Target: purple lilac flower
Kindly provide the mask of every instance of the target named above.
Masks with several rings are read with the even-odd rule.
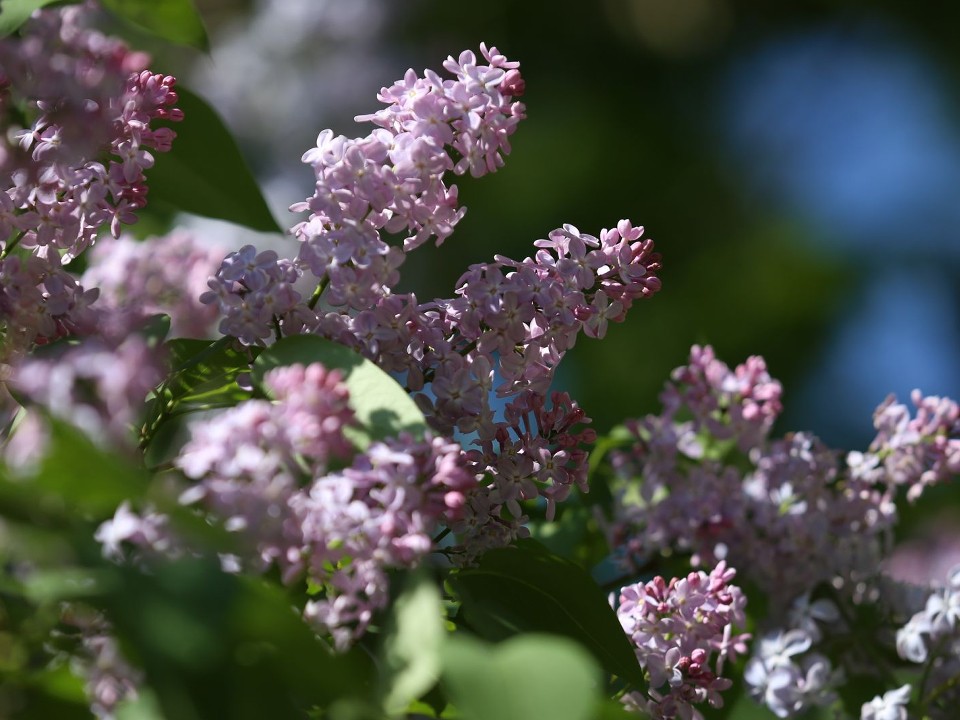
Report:
[[[148,393],[161,381],[164,370],[155,350],[151,349],[143,338],[135,334],[131,334],[116,345],[112,345],[102,338],[91,338],[53,358],[28,358],[17,367],[12,378],[13,387],[34,403],[43,407],[54,416],[67,421],[79,428],[94,442],[110,444],[118,448],[132,447],[135,439],[134,430]]]
[[[856,454],[849,460],[858,472],[875,478],[879,475],[896,485],[908,487],[907,496],[911,501],[919,497],[927,486],[942,482],[960,474],[960,407],[954,400],[933,396],[923,396],[919,390],[913,390],[911,400],[916,409],[916,417],[910,417],[910,410],[890,396],[878,407],[874,415],[874,424],[878,433],[866,454]]]
[[[833,703],[837,696],[835,690],[842,679],[841,673],[834,670],[829,659],[822,654],[812,651],[813,640],[807,631],[797,628],[778,630],[762,636],[744,670],[744,679],[752,696],[781,718],[796,717],[812,707],[823,707]]]
[[[435,237],[438,245],[449,236],[466,211],[458,206],[457,188],[444,180],[445,173],[481,175],[498,170],[510,148],[508,139],[524,115],[524,105],[514,99],[524,91],[517,64],[509,61],[495,49],[480,45],[484,63],[468,50],[443,65],[456,78],[445,80],[429,69],[420,77],[411,69],[394,86],[383,88],[377,98],[388,106],[381,111],[356,117],[358,122],[371,121],[379,126],[367,136],[351,139],[327,129],[319,134],[316,147],[303,154],[303,161],[313,167],[317,178],[314,195],[290,208],[296,212],[309,211],[310,216],[291,230],[302,242],[298,263],[330,286],[324,301],[333,306],[364,310],[386,295],[399,279],[398,269],[406,253]],[[403,250],[387,245],[380,233],[404,233]]]
[[[305,618],[333,638],[338,647],[346,647],[365,632],[375,613],[384,608],[389,596],[388,570],[414,566],[433,548],[432,533],[459,520],[477,479],[465,466],[460,445],[432,435],[421,440],[407,435],[375,443],[360,454],[347,442],[342,429],[354,422],[348,393],[339,373],[318,365],[279,367],[267,373],[263,382],[273,400],[251,400],[192,427],[192,437],[175,460],[178,467],[196,483],[184,491],[181,502],[198,505],[248,541],[248,555],[237,558],[237,567],[260,571],[276,563],[286,583],[305,577],[321,591],[304,607]],[[126,534],[111,526],[112,534]],[[334,472],[333,464],[347,466]]]
[[[612,462],[621,482],[613,520],[605,524],[612,549],[627,568],[638,569],[662,551],[677,550],[693,554],[693,562],[711,564],[725,558],[770,596],[774,616],[782,615],[795,598],[823,582],[838,582],[852,592],[876,576],[879,562],[889,545],[896,514],[891,485],[861,474],[843,472],[836,454],[809,433],[792,433],[777,441],[767,437],[780,408],[780,384],[767,374],[762,358],[753,358],[733,371],[714,357],[711,348],[693,347],[690,364],[675,371],[663,395],[664,413],[626,423],[635,441],[631,448],[613,453]]]
[[[128,236],[101,238],[91,251],[88,268],[80,280],[85,287],[99,289],[99,307],[136,312],[145,316],[163,312],[171,317],[171,337],[208,338],[218,315],[216,307],[202,304],[198,298],[207,288],[207,280],[216,270],[223,256],[222,249],[202,246],[190,233],[175,231],[166,236],[152,237],[140,241]]]
[[[208,290],[199,296],[200,302],[205,305],[215,306],[222,317],[219,327],[221,333],[235,337],[245,345],[263,345],[277,331],[293,334],[301,332],[307,324],[315,323],[315,315],[301,300],[301,296],[293,287],[300,274],[291,261],[279,258],[276,252],[269,250],[258,252],[252,245],[246,245],[238,251],[228,254],[217,271],[207,282]]]
[[[450,525],[460,518],[468,491],[476,485],[475,477],[465,469],[459,445],[434,436],[419,442],[408,435],[374,445],[355,458],[353,465],[341,472],[317,478],[290,502],[302,530],[309,578],[326,589],[324,595],[308,602],[304,617],[332,635],[338,647],[346,647],[365,632],[375,613],[387,606],[389,586],[387,569],[415,566],[433,547],[432,535],[441,524]]]
[[[97,331],[99,315],[92,306],[100,292],[95,288],[84,288],[75,277],[61,268],[58,255],[54,255],[50,260],[30,255],[22,257],[12,255],[0,260],[0,355],[1,360],[11,363],[35,346],[47,344],[59,338],[71,335],[91,335]]]
[[[117,509],[113,517],[100,525],[94,536],[95,540],[101,544],[104,557],[117,561],[127,559],[126,547],[134,547],[139,555],[155,557],[173,557],[180,554],[182,543],[171,533],[168,516],[148,507],[142,514],[132,510],[129,502],[124,502]]]
[[[71,658],[71,670],[84,680],[84,687],[93,715],[100,720],[114,720],[119,705],[124,701],[132,701],[138,698],[138,691],[144,681],[144,673],[125,658],[114,635],[110,623],[101,614],[71,603],[64,608],[63,621],[66,625],[78,628],[81,634],[81,651]]]
[[[630,692],[623,698],[626,706],[645,712],[655,719],[680,717],[703,719],[695,705],[706,702],[713,707],[722,707],[723,699],[720,693],[732,686],[732,681],[722,676],[724,662],[734,662],[738,654],[745,653],[748,634],[734,634],[735,627],[744,625],[746,598],[738,587],[730,584],[736,572],[721,561],[710,574],[700,571],[667,582],[660,576],[647,583],[639,583],[621,588],[617,614],[625,631],[633,643],[638,661],[647,672],[649,683],[648,693]]]
[[[175,134],[170,128],[151,129],[153,120],[181,121],[183,113],[176,108],[175,78],[144,71],[148,56],[129,50],[122,42],[85,27],[86,7],[37,11],[25,25],[21,35],[0,39],[0,105],[21,104],[27,109],[29,128],[5,126],[0,146],[0,177],[9,178],[0,188],[0,241],[6,249],[9,233],[18,231],[20,245],[47,259],[63,252],[65,261],[77,256],[94,240],[100,227],[108,223],[114,235],[119,235],[120,223],[135,222],[134,212],[145,205],[147,188],[143,171],[153,166],[155,152],[168,152]]]

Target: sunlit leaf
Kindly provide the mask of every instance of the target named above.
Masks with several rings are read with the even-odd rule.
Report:
[[[439,589],[426,575],[418,574],[412,577],[408,586],[393,605],[393,627],[385,642],[384,655],[389,687],[384,700],[384,707],[390,713],[400,712],[430,689],[439,677],[441,662],[440,654],[446,632],[443,623],[443,611]]]
[[[462,635],[450,637],[444,652],[443,680],[452,703],[463,720],[529,720],[533,718],[549,718],[553,720],[592,720],[599,700],[600,674],[595,661],[587,651],[570,639],[540,634],[526,634],[494,646]]]
[[[5,37],[16,31],[31,15],[35,10],[58,2],[58,0],[0,0],[0,37]]]

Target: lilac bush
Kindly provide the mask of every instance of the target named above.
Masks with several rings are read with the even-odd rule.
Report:
[[[808,432],[772,433],[782,410],[782,388],[759,356],[731,369],[707,346],[695,346],[661,394],[663,408],[599,438],[584,407],[552,385],[560,363],[579,338],[601,339],[633,306],[661,291],[661,258],[643,228],[624,218],[592,235],[568,223],[546,233],[522,261],[499,255],[466,268],[445,299],[396,292],[406,254],[448,241],[465,214],[454,178],[500,171],[525,113],[520,65],[486,43],[442,62],[443,72],[409,70],[376,96],[383,108],[355,119],[374,128],[356,139],[325,129],[302,157],[316,178],[280,250],[247,245],[228,253],[178,229],[143,239],[119,230],[148,208],[149,171],[169,154],[187,167],[170,124],[192,121],[178,106],[175,78],[149,71],[147,57],[93,28],[95,5],[38,10],[0,42],[0,166],[9,182],[0,193],[0,406],[3,424],[0,531],[12,535],[0,610],[23,621],[13,634],[25,659],[0,668],[15,690],[0,696],[0,713],[30,717],[29,701],[74,703],[82,693],[94,716],[234,717],[424,717],[488,718],[516,708],[504,697],[517,692],[554,718],[630,717],[697,719],[742,711],[740,692],[784,719],[819,709],[840,718],[948,718],[960,681],[960,572],[928,587],[909,587],[888,572],[902,508],[960,475],[960,412],[956,401],[913,393],[913,410],[888,397],[873,416],[877,436],[864,452],[839,453]],[[571,531],[608,553],[620,576],[601,590],[602,565],[586,568],[544,544]]]

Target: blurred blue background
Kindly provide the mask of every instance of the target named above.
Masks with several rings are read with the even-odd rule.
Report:
[[[216,105],[241,140],[285,227],[297,220],[285,208],[311,194],[312,175],[299,158],[325,126],[353,137],[368,132],[351,118],[379,107],[374,94],[409,68],[438,68],[445,57],[485,41],[522,63],[528,110],[504,169],[492,177],[457,182],[469,213],[442,249],[422,248],[406,264],[402,289],[415,289],[421,299],[451,295],[453,283],[468,264],[491,259],[495,252],[524,258],[535,240],[566,221],[594,234],[625,216],[644,226],[664,256],[663,293],[634,307],[626,323],[612,327],[603,343],[583,338],[567,360],[557,384],[571,391],[602,431],[627,417],[658,411],[657,395],[671,368],[683,363],[691,343],[711,343],[730,365],[760,353],[785,386],[785,414],[778,430],[809,429],[839,447],[863,447],[872,437],[871,412],[890,391],[906,399],[911,389],[960,397],[960,201],[959,47],[953,39],[960,11],[907,2],[757,2],[750,0],[605,0],[589,3],[493,0],[475,5],[427,0],[258,0],[197,2],[212,34],[210,58],[171,57],[173,64],[191,62],[185,81]],[[237,244],[247,240],[234,228],[198,222],[205,231]]]

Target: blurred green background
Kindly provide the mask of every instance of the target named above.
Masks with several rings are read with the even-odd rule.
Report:
[[[497,175],[457,181],[469,213],[443,248],[424,247],[407,261],[401,290],[416,290],[421,299],[450,296],[453,284],[468,264],[489,260],[497,253],[524,258],[535,240],[566,221],[594,234],[626,217],[644,226],[664,256],[663,292],[635,309],[600,342],[583,338],[565,362],[556,385],[570,390],[602,432],[626,417],[657,411],[657,395],[671,368],[683,363],[691,343],[711,343],[730,365],[760,353],[784,384],[786,412],[778,430],[811,429],[835,446],[862,447],[872,438],[871,412],[889,391],[960,395],[960,302],[960,206],[954,196],[960,181],[960,118],[957,114],[959,49],[953,38],[960,11],[939,4],[900,2],[757,2],[750,0],[605,0],[589,3],[492,0],[479,4],[434,1],[352,0],[198,1],[213,43],[210,57],[177,56],[171,64],[192,63],[183,80],[219,107],[263,182],[283,228],[297,220],[284,209],[312,193],[312,172],[298,160],[325,126],[353,137],[369,131],[351,118],[379,107],[374,94],[409,68],[438,68],[445,57],[485,41],[520,62],[527,85],[528,118],[513,137],[513,152]],[[247,239],[238,230],[200,222],[198,228],[237,244]]]

